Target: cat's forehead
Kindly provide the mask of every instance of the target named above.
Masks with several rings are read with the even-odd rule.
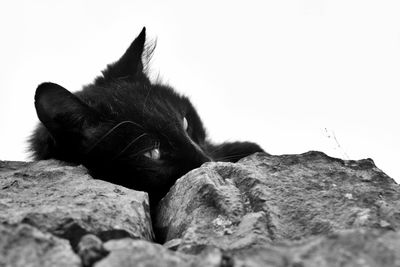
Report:
[[[148,127],[154,126],[163,127],[167,124],[179,123],[183,118],[193,107],[188,98],[180,95],[167,86],[147,83],[141,83],[115,82],[103,87],[94,87],[87,88],[82,96],[88,104],[98,111],[102,115],[116,121],[129,120],[134,121]]]

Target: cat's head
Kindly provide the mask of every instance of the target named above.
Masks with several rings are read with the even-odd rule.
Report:
[[[48,149],[46,156],[86,165],[95,177],[110,181],[128,187],[149,192],[156,199],[165,194],[175,180],[188,171],[211,159],[204,152],[202,148],[205,142],[206,134],[201,121],[195,109],[187,98],[178,94],[168,86],[151,83],[143,69],[143,58],[145,51],[145,30],[144,28],[122,57],[115,63],[108,65],[102,76],[97,78],[94,83],[87,86],[81,91],[73,94],[59,85],[52,83],[43,83],[36,89],[35,104],[38,117],[44,126],[42,130],[48,134],[46,145]]]

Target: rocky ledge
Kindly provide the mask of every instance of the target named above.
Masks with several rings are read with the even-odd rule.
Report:
[[[209,162],[180,178],[159,204],[151,219],[147,194],[91,178],[83,166],[70,166],[65,163],[53,160],[34,162],[0,162],[0,266],[223,266],[400,266],[400,188],[396,182],[376,167],[371,159],[348,161],[332,158],[320,152],[309,152],[304,154],[275,156],[262,153],[254,154],[235,163]]]

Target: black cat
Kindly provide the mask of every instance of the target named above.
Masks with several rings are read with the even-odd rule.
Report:
[[[228,161],[235,162],[243,157],[262,150],[256,143],[244,142],[224,143],[220,145],[211,144],[206,138],[206,133],[198,114],[188,98],[177,93],[170,87],[150,81],[144,70],[145,57],[151,49],[145,47],[145,27],[119,60],[109,65],[93,83],[84,87],[82,91],[73,94],[57,84],[51,83],[43,83],[36,89],[35,104],[37,114],[41,122],[36,129],[30,140],[31,149],[36,160],[53,158],[86,166],[94,177],[105,180],[131,188],[148,192],[152,202],[157,201],[168,192],[168,190],[180,176],[208,161]]]

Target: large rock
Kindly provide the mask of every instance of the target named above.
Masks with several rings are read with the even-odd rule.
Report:
[[[109,255],[95,264],[95,267],[115,267],[146,266],[171,266],[194,267],[196,266],[201,267],[205,266],[210,267],[221,267],[221,252],[217,250],[210,250],[198,256],[186,255],[183,253],[176,252],[169,250],[161,245],[141,240],[133,240],[129,238],[124,239],[107,241],[103,246],[110,251]]]
[[[147,194],[90,178],[84,167],[73,167],[57,161],[44,161],[31,163],[17,162],[0,162],[0,266],[207,266],[384,266],[400,266],[400,188],[393,180],[377,168],[371,160],[347,161],[331,158],[320,152],[309,152],[304,154],[275,156],[259,153],[243,159],[237,163],[210,162],[180,178],[156,208],[153,218],[158,244],[154,242],[148,204]]]
[[[78,256],[73,251],[68,241],[56,237],[48,233],[44,233],[31,226],[24,224],[16,225],[0,224],[0,266],[20,267],[39,266],[44,267],[63,266],[68,267],[81,266],[81,262]]]
[[[336,233],[343,239],[357,240],[364,239],[372,244],[381,237],[381,232],[373,234],[369,231],[356,234],[347,234],[343,230],[360,229],[398,230],[400,225],[400,188],[395,182],[376,167],[372,160],[347,161],[331,158],[320,152],[310,152],[300,155],[291,155],[275,156],[259,153],[241,160],[237,163],[208,163],[179,179],[158,207],[155,227],[159,237],[166,245],[184,253],[197,254],[211,247],[220,249],[226,252],[235,251],[232,255],[244,253],[255,254],[255,247],[265,249],[277,256],[276,249],[286,258],[293,252],[292,246],[298,247],[297,241],[303,241],[315,237],[325,236],[322,242],[328,242],[330,235]],[[339,251],[343,246],[342,240],[333,244]],[[393,257],[400,261],[400,256],[395,256],[395,250],[388,249]],[[281,242],[287,243],[289,248],[282,250]],[[316,241],[310,241],[305,247]]]
[[[131,237],[148,240],[153,240],[153,235],[149,210],[148,197],[146,193],[132,190],[100,180],[96,180],[87,174],[87,170],[82,166],[75,167],[53,160],[30,163],[12,162],[0,162],[0,205],[1,209],[0,222],[14,224],[22,222],[34,226],[42,231],[51,233],[56,236],[68,239],[75,248],[82,236],[88,233],[92,233],[98,236],[104,241],[112,238]]]

